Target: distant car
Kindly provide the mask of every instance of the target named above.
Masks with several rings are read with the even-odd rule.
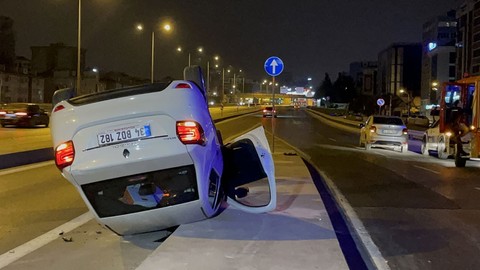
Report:
[[[397,149],[404,153],[408,152],[408,130],[403,121],[400,117],[392,116],[384,116],[377,115],[373,116],[370,116],[365,123],[360,124],[361,129],[360,134],[360,146],[364,146],[366,150],[370,150],[373,147],[383,147]]]
[[[11,103],[5,104],[0,108],[0,123],[2,127],[8,126],[12,126],[33,127],[41,125],[45,127],[49,127],[49,116],[38,104],[30,103]]]
[[[267,116],[271,117],[275,117],[275,118],[277,117],[277,113],[275,109],[274,108],[269,106],[270,107],[265,107],[263,110],[263,117],[267,117]]]
[[[68,93],[56,92],[54,97],[67,97],[67,99],[55,98],[58,102],[52,112],[52,135],[56,164],[64,177],[76,186],[82,197],[99,222],[120,235],[154,231],[215,216],[219,211],[226,195],[235,198],[238,186],[257,180],[251,178],[268,176],[272,179],[273,163],[263,130],[254,130],[240,138],[238,142],[224,146],[209,112],[204,87],[200,86],[203,79],[193,80],[182,80],[111,90],[70,98]],[[274,195],[270,195],[271,201],[263,207],[255,207],[254,212],[274,210]],[[235,200],[227,202],[235,206]],[[276,191],[272,185],[271,192]],[[274,185],[274,180],[269,184]]]

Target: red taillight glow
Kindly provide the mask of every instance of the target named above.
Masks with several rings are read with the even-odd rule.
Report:
[[[176,132],[179,139],[183,144],[195,144],[204,145],[206,141],[203,129],[200,124],[194,121],[178,121],[176,124]]]
[[[408,135],[408,129],[406,128],[404,128],[402,132],[403,132],[404,135]]]
[[[54,112],[56,112],[64,109],[66,108],[62,105],[59,105],[55,107],[53,111]]]
[[[56,147],[55,152],[55,161],[57,168],[61,171],[66,167],[70,166],[73,163],[75,155],[75,151],[74,146],[72,141],[68,141],[66,142],[61,144]]]
[[[370,129],[369,129],[371,133],[377,132],[376,131],[376,127],[375,126],[371,126]]]
[[[15,115],[20,116],[25,116],[28,114],[25,112],[18,112],[16,113],[15,114]]]
[[[184,83],[180,83],[174,88],[179,89],[190,89],[192,88],[190,84]]]

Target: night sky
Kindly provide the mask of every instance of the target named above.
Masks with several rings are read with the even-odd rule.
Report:
[[[82,0],[82,47],[87,49],[86,61],[88,67],[96,67],[103,71],[121,71],[149,79],[151,33],[159,21],[166,19],[173,21],[174,31],[167,35],[156,30],[156,79],[169,75],[178,78],[188,59],[187,53],[179,54],[175,49],[180,45],[185,49],[192,52],[192,62],[196,59],[195,49],[202,45],[206,53],[203,58],[217,54],[222,58],[221,64],[244,70],[247,77],[260,80],[267,77],[262,65],[269,56],[276,55],[284,61],[285,69],[295,80],[313,76],[315,86],[319,84],[327,71],[334,79],[339,71],[348,71],[349,63],[362,60],[377,60],[378,53],[394,42],[421,42],[422,24],[430,18],[440,15],[457,6],[459,1],[451,0],[241,0],[206,0]],[[45,46],[51,43],[62,42],[70,46],[77,46],[77,0],[0,0],[0,14],[13,18],[16,37],[16,54],[31,58],[30,46]],[[146,31],[142,33],[135,30],[135,23],[143,23]]]

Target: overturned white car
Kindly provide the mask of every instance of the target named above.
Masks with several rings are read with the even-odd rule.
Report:
[[[212,217],[218,213],[227,194],[230,204],[252,212],[262,212],[274,209],[276,203],[273,161],[267,141],[262,128],[258,128],[238,138],[232,143],[224,146],[209,113],[200,68],[190,67],[185,69],[185,80],[112,90],[71,98],[68,90],[57,91],[54,97],[54,106],[51,117],[51,127],[56,164],[65,178],[75,185],[87,205],[99,222],[121,235],[151,231]],[[259,188],[255,194],[256,181],[264,181],[269,189]],[[269,198],[261,204],[250,204],[256,197]]]

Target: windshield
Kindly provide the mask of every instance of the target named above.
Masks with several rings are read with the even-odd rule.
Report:
[[[373,122],[375,124],[380,124],[397,125],[404,125],[402,119],[394,117],[374,117]]]

